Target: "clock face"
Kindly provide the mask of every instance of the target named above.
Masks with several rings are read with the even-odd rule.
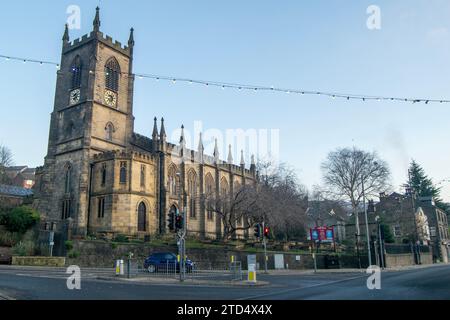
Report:
[[[70,104],[72,105],[78,103],[80,100],[81,94],[80,89],[76,89],[76,90],[71,91],[70,96]]]
[[[117,103],[117,97],[116,93],[113,92],[109,90],[106,90],[104,98],[105,102],[108,106],[115,107]]]

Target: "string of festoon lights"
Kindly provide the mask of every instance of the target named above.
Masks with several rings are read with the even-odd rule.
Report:
[[[329,97],[333,99],[359,100],[362,101],[384,101],[418,103],[422,103],[426,104],[433,103],[450,103],[450,100],[444,99],[420,98],[394,97],[353,94],[337,93],[322,91],[318,91],[294,89],[290,89],[271,86],[272,87],[255,85],[232,83],[214,81],[191,79],[187,78],[166,76],[151,74],[137,73],[133,73],[134,77],[140,79],[152,79],[158,81],[169,81],[175,84],[179,82],[182,83],[195,84],[210,87],[218,87],[224,89],[234,89],[240,91],[244,90],[258,92],[274,92],[290,94],[305,95],[312,95]],[[30,63],[55,66],[60,74],[65,72],[60,70],[60,64],[55,62],[17,57],[0,54],[0,59],[3,59],[7,61],[17,61],[25,63]],[[106,70],[91,70],[82,68],[82,70],[89,71],[90,74],[99,73],[106,73]],[[131,75],[127,72],[122,72],[120,73],[127,76]],[[70,73],[71,69],[66,72]]]

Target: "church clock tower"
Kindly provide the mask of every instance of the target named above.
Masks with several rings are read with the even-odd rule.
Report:
[[[100,32],[100,11],[97,7],[93,27],[93,31],[79,39],[70,42],[68,26],[66,26],[63,38],[62,58],[57,78],[54,109],[51,116],[48,150],[44,166],[37,171],[38,185],[36,189],[37,209],[44,215],[46,221],[56,222],[59,227],[71,223],[74,234],[85,235],[87,231],[91,174],[91,160],[96,154],[115,150],[125,151],[129,148],[134,131],[133,98],[134,77],[132,73],[134,40],[133,29],[131,31],[127,47]]]

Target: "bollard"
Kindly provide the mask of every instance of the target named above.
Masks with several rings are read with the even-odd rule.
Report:
[[[120,275],[124,275],[124,260],[120,260]]]
[[[256,277],[256,265],[254,264],[249,264],[248,267],[248,282],[256,283],[257,282]]]

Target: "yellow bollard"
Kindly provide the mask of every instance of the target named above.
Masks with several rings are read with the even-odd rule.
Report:
[[[255,283],[257,282],[256,277],[256,265],[252,264],[251,264],[249,265],[248,266],[248,282],[252,282]]]

